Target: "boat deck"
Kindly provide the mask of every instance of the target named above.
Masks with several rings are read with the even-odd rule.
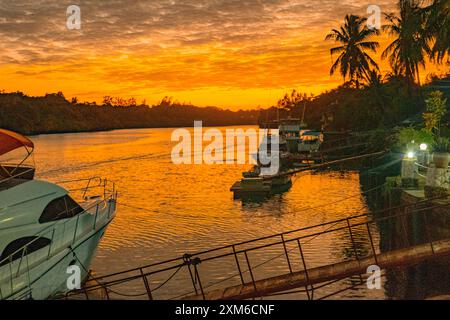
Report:
[[[258,197],[263,196],[263,197],[269,195],[271,192],[271,185],[269,184],[264,184],[260,186],[256,186],[252,187],[248,186],[243,187],[242,182],[241,180],[235,182],[230,189],[234,194],[234,198],[237,199],[244,197],[254,196]]]

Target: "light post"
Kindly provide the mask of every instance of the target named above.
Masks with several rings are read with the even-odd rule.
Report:
[[[404,156],[403,160],[402,161],[401,172],[402,186],[405,188],[417,188],[418,186],[418,168],[416,164],[417,160],[416,154],[412,151],[408,151]]]
[[[428,167],[430,162],[430,154],[428,149],[428,145],[424,143],[421,143],[419,147],[420,151],[418,155],[418,163],[426,167]]]

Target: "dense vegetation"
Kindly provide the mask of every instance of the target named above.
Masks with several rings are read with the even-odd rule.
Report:
[[[294,118],[302,118],[304,108],[306,108],[305,121],[310,127],[319,128],[324,124],[326,130],[351,130],[355,131],[394,127],[409,118],[413,120],[422,120],[421,114],[425,108],[425,99],[432,90],[440,90],[450,99],[450,76],[433,79],[431,83],[424,85],[419,93],[415,92],[408,94],[408,89],[402,78],[397,78],[389,75],[385,81],[381,81],[375,85],[368,85],[358,89],[348,84],[344,85],[315,97],[297,93],[295,90],[280,100],[279,105],[261,112],[259,121],[262,126],[266,121],[290,116]],[[448,127],[449,114],[444,117]]]
[[[420,114],[425,108],[425,98],[432,90],[441,90],[449,98],[450,79],[449,75],[431,76],[424,87],[420,82],[420,67],[425,68],[427,61],[444,66],[449,66],[450,40],[450,1],[446,0],[423,1],[415,0],[399,0],[398,5],[398,14],[386,14],[387,23],[381,29],[392,37],[392,42],[382,51],[382,59],[388,60],[392,71],[382,76],[378,64],[370,55],[377,52],[380,46],[376,40],[382,31],[369,26],[366,19],[355,15],[347,15],[342,26],[331,31],[325,39],[338,45],[331,48],[330,53],[334,61],[329,74],[339,71],[345,83],[338,88],[315,97],[308,96],[294,91],[280,100],[277,106],[260,115],[260,123],[282,116],[302,117],[304,108],[307,108],[305,120],[311,126],[318,127],[324,124],[328,129],[343,130],[361,130],[395,126],[409,117],[421,118]],[[448,113],[443,118],[443,125],[448,127]]]
[[[61,93],[55,94],[49,94],[43,97],[29,97],[19,92],[17,93],[0,93],[0,127],[27,134],[70,132],[93,131],[130,128],[175,127],[185,127],[192,126],[195,120],[202,120],[205,126],[217,126],[234,125],[257,124],[258,111],[239,111],[235,112],[212,107],[202,108],[173,102],[166,97],[160,104],[150,107],[146,105],[136,105],[130,100],[125,101],[118,98],[107,98],[103,105],[98,105],[91,103],[79,103],[75,100],[68,102]]]

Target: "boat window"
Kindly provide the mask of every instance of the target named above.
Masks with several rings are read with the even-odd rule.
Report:
[[[75,216],[84,212],[84,209],[73,200],[70,196],[66,196],[65,199],[68,210],[68,216],[71,217]]]
[[[65,219],[67,219],[75,216],[85,211],[69,196],[65,196],[51,201],[44,210],[39,220],[40,223],[45,223]]]
[[[0,258],[0,266],[7,264],[11,261],[9,258],[12,255],[12,261],[20,259],[23,256],[25,256],[41,249],[49,245],[52,240],[42,237],[32,236],[30,237],[24,237],[13,241],[7,245],[2,254]],[[6,259],[6,261],[2,261]]]
[[[44,223],[58,220],[67,218],[67,208],[66,206],[64,197],[62,197],[51,201],[46,207],[43,212],[39,220],[40,223]]]

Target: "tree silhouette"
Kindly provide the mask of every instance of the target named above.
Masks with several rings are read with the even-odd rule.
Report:
[[[331,33],[326,36],[326,40],[333,40],[342,44],[330,50],[331,55],[339,54],[339,56],[331,67],[330,74],[333,75],[338,68],[345,81],[348,77],[351,83],[355,83],[357,88],[359,88],[359,81],[367,78],[372,68],[379,70],[377,63],[372,59],[366,51],[376,52],[376,50],[379,46],[378,42],[369,40],[369,38],[375,35],[379,35],[379,30],[372,28],[368,28],[366,24],[367,19],[352,15],[346,15],[344,25],[337,29],[333,29]]]

